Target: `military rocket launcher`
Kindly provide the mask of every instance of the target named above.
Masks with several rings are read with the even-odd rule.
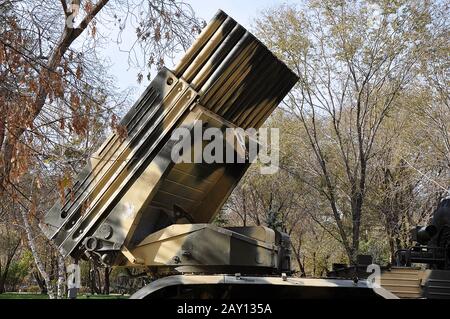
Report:
[[[228,128],[258,129],[298,80],[296,75],[247,30],[220,10],[173,70],[162,69],[121,122],[128,132],[125,140],[117,134],[111,135],[91,158],[66,194],[64,202],[58,201],[47,214],[41,227],[48,238],[56,244],[63,255],[78,258],[87,257],[106,265],[139,265],[169,267],[193,266],[278,268],[281,262],[281,242],[288,248],[287,237],[264,227],[223,229],[209,225],[249,166],[249,160],[242,163],[173,163],[171,156],[175,141],[170,138],[173,131],[181,127],[192,130],[200,120],[204,128],[213,127],[224,131]],[[235,152],[243,151],[236,142]],[[201,141],[192,141],[192,149]],[[247,141],[255,136],[246,136]]]
[[[262,293],[269,288],[273,297],[286,295],[292,298],[314,296],[378,296],[362,282],[328,280],[310,281],[288,278],[291,271],[289,237],[284,233],[264,227],[218,227],[210,224],[252,162],[246,151],[249,143],[258,138],[252,131],[245,131],[233,141],[226,139],[223,144],[232,148],[233,156],[246,159],[242,161],[208,163],[197,159],[190,163],[174,161],[173,154],[177,141],[171,136],[179,127],[193,133],[201,122],[201,129],[214,128],[224,132],[228,129],[258,129],[297,82],[299,78],[257,39],[228,15],[219,11],[173,70],[162,69],[120,123],[126,129],[128,137],[124,138],[119,134],[112,134],[92,156],[63,198],[52,207],[40,225],[46,236],[54,242],[64,256],[89,259],[102,266],[146,267],[148,273],[165,276],[136,293],[135,298],[143,298],[149,295],[174,297],[170,287],[184,285],[191,295],[203,296],[207,289],[212,296],[224,297],[223,292],[229,293],[232,286],[246,287]],[[190,151],[204,147],[204,142],[194,138],[190,142]],[[235,295],[248,295],[247,290],[235,289]]]

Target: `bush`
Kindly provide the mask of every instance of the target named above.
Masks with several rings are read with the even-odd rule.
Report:
[[[41,290],[39,286],[37,285],[32,285],[28,287],[26,291],[30,293],[41,293]]]
[[[89,287],[82,286],[78,291],[79,294],[90,294],[91,291]]]

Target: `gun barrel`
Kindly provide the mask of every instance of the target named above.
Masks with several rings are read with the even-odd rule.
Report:
[[[421,244],[424,245],[428,244],[429,241],[437,234],[437,230],[436,226],[432,225],[427,225],[429,226],[420,226],[416,228],[416,241]]]

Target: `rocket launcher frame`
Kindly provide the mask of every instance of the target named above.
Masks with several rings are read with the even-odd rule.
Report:
[[[66,191],[65,201],[56,203],[40,225],[46,236],[56,244],[63,255],[78,258],[82,256],[93,256],[108,265],[120,265],[133,261],[139,265],[139,260],[130,252],[149,236],[171,225],[189,222],[193,224],[209,223],[221,208],[249,166],[249,162],[236,164],[174,163],[170,158],[175,141],[171,137],[172,132],[180,126],[194,131],[195,124],[201,121],[208,127],[216,127],[223,131],[227,128],[259,128],[298,80],[297,76],[248,31],[223,12],[219,10],[172,72],[163,68],[120,123],[127,128],[127,136],[124,140],[117,134],[112,134],[92,157],[76,179],[71,189]]]

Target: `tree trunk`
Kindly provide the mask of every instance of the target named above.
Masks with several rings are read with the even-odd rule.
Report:
[[[100,287],[101,289],[100,282],[100,277],[98,271],[98,270],[95,264],[92,264],[92,269],[91,267],[89,272],[90,276],[90,283],[91,293],[92,295],[97,294],[101,294],[101,292]]]
[[[40,75],[46,75],[42,72],[54,72],[60,63],[63,56],[72,44],[84,31],[95,17],[110,0],[99,0],[92,8],[88,15],[85,16],[77,28],[70,28],[66,25],[61,35],[60,39],[56,44],[53,49],[46,65],[41,68]],[[12,165],[13,153],[15,142],[20,140],[23,134],[27,130],[23,127],[19,127],[14,129],[10,128],[8,129],[12,132],[11,137],[4,138],[2,142],[4,150],[1,159],[3,162],[3,174],[0,175],[0,186],[4,185],[4,181],[9,179]],[[34,102],[34,108],[31,115],[33,123],[41,112],[48,96],[48,90],[41,84]]]
[[[94,274],[94,270],[92,268],[92,264],[93,263],[89,262],[89,284],[91,295],[93,295],[95,294],[95,290],[94,285],[95,285]]]
[[[111,271],[110,267],[105,267],[104,274],[104,283],[103,294],[108,295],[109,295],[110,291],[110,277]]]
[[[0,275],[1,273],[0,280],[0,294],[4,293],[5,291],[5,283],[7,274],[7,270],[5,270],[2,274],[1,264],[0,267]]]
[[[313,276],[314,278],[316,275],[316,252],[313,252]]]
[[[54,289],[51,283],[50,277],[46,271],[38,254],[35,244],[30,223],[29,223],[27,214],[26,214],[25,210],[21,209],[21,215],[27,238],[29,246],[35,262],[36,267],[43,278],[46,286],[48,295],[50,299],[55,299]]]
[[[9,269],[12,261],[20,245],[20,237],[17,241],[8,252],[6,263],[3,270],[0,263],[0,294],[5,292],[5,285]]]
[[[393,239],[390,235],[389,239],[390,255],[390,263],[393,264],[395,263],[395,246],[394,237]]]
[[[300,248],[299,246],[297,250],[293,244],[291,244],[292,250],[294,251],[295,257],[300,269],[301,277],[307,276],[306,275],[306,273],[304,265],[301,259]]]
[[[47,294],[47,288],[45,284],[45,280],[43,280],[38,272],[34,271],[33,272],[33,276],[37,283],[41,291],[41,294]]]
[[[361,220],[363,200],[363,195],[360,191],[356,191],[352,195],[351,205],[352,207],[352,258],[349,263],[356,265],[357,261],[357,256],[359,252],[360,236]]]
[[[57,293],[58,299],[63,299],[65,295],[66,269],[64,259],[62,255],[58,253],[58,276]]]

